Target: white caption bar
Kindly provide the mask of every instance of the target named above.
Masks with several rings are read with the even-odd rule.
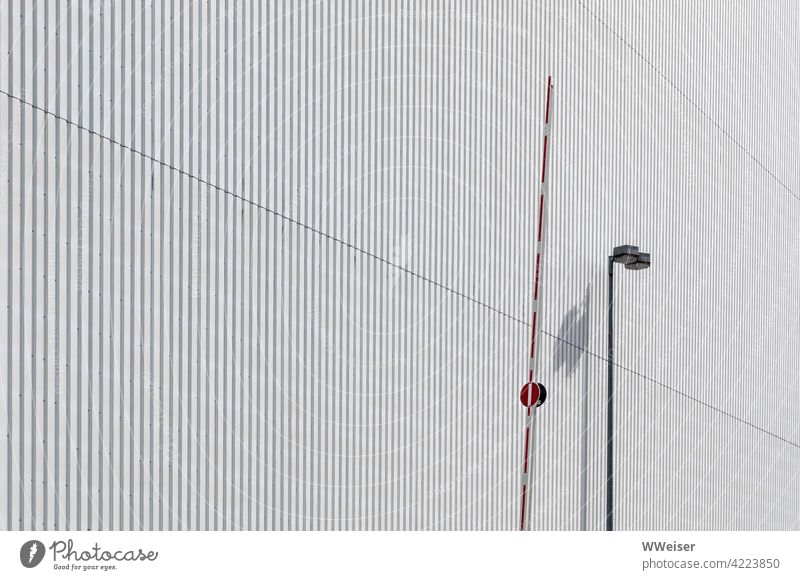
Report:
[[[550,577],[635,578],[800,578],[800,555],[797,532],[697,532],[651,533],[629,532],[494,533],[460,532],[444,533],[422,532],[87,532],[71,533],[7,532],[0,534],[0,576],[7,578],[177,578],[233,578],[246,577],[339,578],[479,578],[534,577]]]

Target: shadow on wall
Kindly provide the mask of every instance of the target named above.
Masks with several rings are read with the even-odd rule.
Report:
[[[585,356],[588,349],[590,317],[591,293],[591,286],[587,285],[582,303],[571,308],[566,314],[561,323],[558,333],[559,341],[554,353],[553,365],[555,372],[565,371],[568,377],[575,373],[583,359],[583,374],[581,388],[580,413],[580,462],[581,467],[580,478],[580,514],[579,529],[588,530],[587,496],[588,490],[588,423],[589,401],[589,363]]]
[[[563,319],[558,332],[559,342],[554,354],[554,369],[557,373],[564,367],[569,377],[576,371],[581,359],[588,348],[590,296],[591,288],[587,285],[582,303],[573,307],[568,311]]]

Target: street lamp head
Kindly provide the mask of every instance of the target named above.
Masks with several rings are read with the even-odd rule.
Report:
[[[612,254],[614,262],[621,263],[627,265],[637,262],[639,258],[639,250],[638,246],[630,245],[624,245],[615,247]]]
[[[641,270],[649,268],[651,263],[650,255],[649,253],[639,252],[638,259],[634,262],[625,264],[625,268],[632,270]]]

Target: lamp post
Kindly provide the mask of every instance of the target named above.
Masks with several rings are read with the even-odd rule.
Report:
[[[641,270],[650,267],[650,253],[639,252],[638,246],[628,245],[623,245],[614,248],[613,252],[608,258],[608,330],[607,371],[608,375],[607,388],[607,472],[606,525],[607,532],[613,529],[613,373],[614,361],[613,338],[613,288],[614,262],[624,264],[625,268],[631,270]]]

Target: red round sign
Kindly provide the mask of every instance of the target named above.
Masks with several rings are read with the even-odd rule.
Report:
[[[532,407],[538,402],[540,395],[540,389],[538,383],[534,382],[529,382],[524,385],[520,393],[520,400],[524,407]]]

